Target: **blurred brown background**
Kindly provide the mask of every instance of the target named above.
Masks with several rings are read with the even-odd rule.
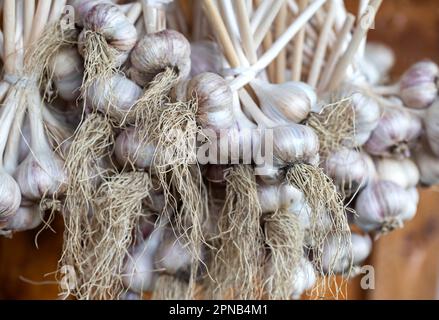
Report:
[[[349,284],[348,299],[439,299],[439,194],[433,190],[423,190],[417,217],[403,229],[382,238],[375,244],[373,253],[368,262],[375,267],[376,285],[375,290],[363,291],[359,285],[359,279],[355,279]],[[13,239],[0,238],[0,299],[57,299],[57,288],[50,273],[56,270],[57,260],[60,254],[63,228],[59,217],[52,225],[53,231],[45,230],[35,242],[36,232],[29,232],[15,235]],[[395,50],[397,57],[397,64],[394,71],[395,78],[414,62],[426,58],[434,59],[439,64],[439,6],[437,0],[385,0],[377,19],[376,28],[370,34],[370,39],[388,44]],[[348,7],[355,12],[358,0],[346,0]]]

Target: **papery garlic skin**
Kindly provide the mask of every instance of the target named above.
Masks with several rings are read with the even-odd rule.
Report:
[[[109,80],[98,79],[94,80],[90,86],[86,91],[86,96],[87,102],[97,110],[104,114],[109,115],[114,120],[120,123],[123,122],[128,113],[142,94],[142,89],[132,81],[120,74],[116,74]]]
[[[75,101],[80,95],[80,88],[82,84],[84,71],[84,67],[82,59],[77,50],[73,47],[66,47],[60,49],[51,61],[51,66],[50,66],[53,76],[53,80],[59,96],[66,101]]]
[[[215,42],[208,41],[192,42],[191,45],[191,69],[190,76],[193,77],[206,72],[216,73],[220,73],[222,68],[223,62],[221,58],[220,50]]]
[[[427,140],[431,150],[435,155],[439,157],[439,100],[437,100],[428,110],[425,116],[424,121],[426,133]]]
[[[420,179],[420,174],[418,169],[416,165],[412,160],[408,159],[401,159],[384,158],[380,159],[377,159],[375,163],[379,180],[384,180],[393,182],[405,189],[411,188],[416,186]]]
[[[148,34],[139,40],[132,52],[130,58],[132,66],[129,72],[132,79],[140,86],[145,87],[149,82],[153,80],[156,75],[162,72],[167,68],[173,69],[182,81],[189,75],[191,68],[191,62],[190,58],[191,50],[190,44],[186,38],[178,32],[173,30],[164,30],[159,32]]]
[[[203,73],[196,76],[189,81],[187,88],[187,99],[196,98],[198,103],[197,120],[203,128],[209,128],[217,131],[231,128],[235,123],[235,119],[233,111],[233,96],[232,91],[226,80],[217,74],[211,73]]]
[[[22,194],[27,200],[36,201],[59,194],[64,193],[66,189],[67,175],[64,168],[64,162],[59,157],[59,156],[52,152],[51,154],[39,154],[37,160],[31,152],[27,157],[18,167],[15,172],[14,176],[20,188]]]
[[[6,225],[2,230],[13,232],[21,232],[34,229],[38,227],[43,221],[43,213],[37,205],[31,206],[20,206],[15,215],[8,219]]]
[[[296,203],[304,197],[301,191],[288,184],[283,183],[278,185],[272,185],[260,184],[258,187],[258,196],[262,211],[262,213],[273,213],[279,210],[284,209],[290,209]]]
[[[334,181],[337,186],[344,194],[349,195],[355,192],[360,188],[364,187],[370,178],[369,169],[361,153],[355,150],[343,149],[329,155],[325,162],[324,167],[325,171]]]
[[[114,151],[117,162],[122,166],[130,165],[134,165],[136,169],[143,170],[148,170],[151,168],[156,150],[156,146],[152,143],[142,144],[139,139],[134,128],[127,128],[118,135],[115,142],[115,147]]]
[[[381,112],[379,106],[375,100],[371,97],[359,91],[352,93],[351,99],[354,113],[355,117],[354,119],[355,123],[355,135],[354,140],[355,146],[361,146],[365,144],[370,137],[373,131],[378,125],[380,120]]]
[[[437,99],[438,93],[439,67],[434,62],[428,61],[423,61],[415,64],[407,70],[401,79],[400,86],[400,95],[406,106],[410,108],[419,109],[428,108]]]
[[[419,150],[417,150],[415,156],[415,160],[420,172],[420,179],[421,183],[427,186],[431,186],[439,184],[439,157],[436,157],[429,149],[424,146]]]
[[[86,32],[91,31],[103,36],[107,41],[109,46],[115,49],[114,53],[116,54],[115,60],[116,66],[120,66],[127,60],[129,52],[133,49],[137,41],[137,31],[135,27],[121,11],[114,4],[100,3],[91,7],[85,14],[83,20],[84,26],[84,30],[80,33],[78,41],[78,49],[81,54],[84,55],[84,48]]]
[[[416,210],[416,205],[410,195],[405,189],[394,183],[389,181],[377,181],[367,186],[358,196],[355,208],[357,215],[355,222],[364,232],[377,232],[385,233],[402,227],[407,218],[415,216]]]
[[[406,110],[394,107],[385,109],[384,111],[378,125],[365,145],[365,150],[371,154],[377,156],[386,156],[384,157],[394,156],[403,158],[410,156],[410,145],[418,139],[422,132],[422,125],[420,120],[417,116],[413,115]]]
[[[20,208],[21,200],[21,194],[19,186],[15,180],[8,174],[1,169],[0,170],[0,225],[6,221],[12,216],[16,214],[18,209]]]
[[[306,119],[311,111],[312,107],[316,104],[317,98],[316,94],[312,88],[306,84],[299,82],[287,82],[280,84],[273,84],[257,79],[255,79],[251,84],[258,98],[261,109],[269,118],[281,124],[286,124],[291,122],[295,123],[299,123]]]

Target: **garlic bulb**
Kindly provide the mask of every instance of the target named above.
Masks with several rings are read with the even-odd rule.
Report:
[[[132,81],[120,74],[116,74],[109,80],[97,79],[93,81],[86,93],[87,102],[97,110],[105,114],[107,114],[113,119],[121,124],[128,113],[142,94],[142,89]]]
[[[191,69],[190,76],[193,77],[199,74],[207,72],[218,73],[220,72],[223,64],[221,57],[220,51],[216,43],[208,41],[192,42],[191,45]]]
[[[21,194],[20,189],[16,181],[8,174],[1,169],[0,170],[0,224],[8,219],[12,216],[16,214],[20,206],[21,202]]]
[[[410,68],[406,72],[402,77],[400,83],[400,95],[406,106],[410,108],[419,109],[428,108],[436,99],[438,95],[438,87],[439,67],[434,63],[430,61],[423,61],[417,63]]]
[[[99,3],[91,7],[87,7],[88,11],[84,15],[83,20],[84,26],[84,30],[80,33],[78,41],[78,49],[81,54],[84,55],[86,36],[88,31],[94,32],[104,37],[110,47],[116,50],[111,53],[115,55],[114,59],[117,66],[121,66],[127,59],[129,53],[136,43],[137,39],[137,32],[135,27],[122,12],[114,4],[104,3]]]
[[[257,79],[251,82],[251,85],[259,99],[259,103],[262,110],[269,118],[279,123],[284,124],[291,123],[289,122],[299,123],[306,119],[312,108],[316,103],[317,99],[316,94],[312,88],[305,83],[297,82],[287,82],[280,84],[273,84]]]
[[[355,274],[351,274],[351,272],[356,270],[351,270],[352,267],[359,267],[366,259],[370,254],[372,250],[372,241],[369,235],[363,235],[352,233],[351,238],[352,247],[344,247],[341,253],[339,249],[339,243],[340,239],[336,236],[331,235],[326,240],[324,245],[322,261],[324,271],[331,270],[338,274],[351,275],[355,276]]]
[[[258,187],[258,196],[260,204],[262,209],[262,213],[273,213],[279,210],[284,209],[290,209],[293,205],[295,203],[303,198],[303,195],[301,191],[288,184],[283,183],[279,185],[270,185],[260,184]]]
[[[22,205],[17,211],[15,215],[8,219],[6,225],[3,229],[5,231],[15,232],[19,232],[36,229],[43,221],[43,213],[37,205],[25,206]]]
[[[50,66],[53,76],[54,83],[59,96],[66,101],[75,101],[80,95],[80,88],[82,84],[84,69],[82,58],[74,47],[64,47],[59,50],[52,60]]]
[[[378,159],[375,163],[378,176],[379,179],[393,182],[405,189],[409,188],[414,187],[418,184],[420,178],[420,174],[418,169],[416,165],[412,160],[408,159],[400,159],[400,160],[388,158],[384,158],[382,159]]]
[[[367,186],[358,196],[355,209],[358,215],[355,222],[363,231],[368,232],[375,231],[381,233],[385,233],[402,227],[404,222],[415,215],[418,204],[414,202],[412,196],[405,189],[394,183],[389,181],[377,181]]]
[[[356,91],[352,94],[351,99],[355,117],[355,135],[354,140],[355,146],[360,146],[364,145],[371,135],[374,129],[377,127],[380,120],[380,116],[381,114],[379,106],[375,100],[371,97],[364,93],[360,91]]]
[[[158,271],[166,273],[172,275],[176,275],[180,273],[185,273],[189,272],[191,264],[193,260],[191,253],[188,250],[187,246],[185,246],[181,243],[182,239],[177,239],[174,234],[173,230],[166,230],[162,241],[159,246],[155,256],[155,264]]]
[[[431,150],[435,155],[439,157],[439,99],[429,108],[425,116],[424,120],[427,140],[429,144]]]
[[[295,280],[293,284],[292,298],[296,300],[300,298],[303,293],[308,290],[312,289],[317,282],[317,278],[316,273],[312,264],[310,261],[303,257],[300,262],[296,269]]]
[[[394,65],[396,58],[394,53],[391,48],[383,44],[379,43],[369,42],[366,46],[365,55],[365,59],[371,63],[380,74],[381,79],[385,77],[390,71]]]
[[[122,166],[129,164],[140,170],[148,170],[151,168],[155,153],[157,147],[152,143],[150,143],[145,145],[141,143],[137,134],[134,128],[127,128],[120,133],[116,139],[115,143],[115,147],[114,151],[117,162]]]
[[[226,80],[214,73],[203,73],[196,76],[189,81],[187,88],[187,100],[196,97],[198,102],[197,120],[203,128],[209,128],[217,131],[230,128],[234,125],[233,102],[233,94]]]
[[[324,167],[326,173],[333,179],[335,183],[344,195],[348,196],[365,186],[370,178],[369,174],[369,169],[361,153],[355,150],[343,149],[329,155],[325,162]]]
[[[425,145],[419,150],[417,150],[415,156],[415,160],[420,172],[420,180],[424,185],[429,186],[435,185],[439,184],[439,157],[435,156]]]
[[[422,131],[422,125],[420,120],[417,116],[413,115],[406,110],[398,108],[387,108],[383,113],[378,125],[365,145],[365,150],[371,154],[377,156],[385,156],[410,157],[410,145],[418,139]]]
[[[293,124],[294,125],[281,126],[271,129],[273,132],[273,148],[274,166],[282,168],[296,162],[301,162],[315,165],[316,157],[319,150],[319,143],[318,138],[314,131],[309,127],[303,125]]]
[[[167,68],[173,69],[182,81],[189,75],[191,67],[191,62],[190,58],[191,50],[190,45],[186,38],[177,31],[169,30],[162,31],[146,35],[140,39],[131,54],[130,60],[133,67],[129,71],[131,79],[144,88],[156,75],[162,72]]]
[[[75,9],[75,14],[76,22],[81,25],[82,25],[85,15],[94,7],[98,4],[104,3],[111,4],[112,4],[112,0],[71,0],[69,4],[73,6]]]
[[[154,287],[157,275],[155,272],[154,262],[154,258],[161,240],[163,232],[159,226],[151,234],[147,239],[133,248],[133,252],[127,257],[123,273],[123,282],[126,288],[137,293],[141,293],[152,290]]]

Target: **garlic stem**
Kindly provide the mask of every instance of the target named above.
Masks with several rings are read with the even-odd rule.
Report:
[[[285,1],[286,0],[275,0],[273,4],[273,0],[270,6],[268,12],[265,13],[264,18],[261,22],[258,27],[254,32],[254,37],[255,47],[258,48],[261,44],[267,33],[270,31],[272,24],[276,18],[277,15],[281,9]]]
[[[303,56],[303,51],[305,36],[306,28],[301,28],[296,38],[294,43],[293,60],[291,69],[292,75],[292,81],[301,81],[302,70]],[[298,10],[302,13],[305,9],[307,5],[309,0],[299,0],[299,6]]]
[[[0,171],[4,171],[4,156],[5,150],[7,143],[9,134],[14,118],[15,111],[17,107],[17,101],[15,97],[16,90],[12,89],[9,93],[3,106],[1,110],[0,123]]]
[[[378,86],[372,87],[372,91],[376,94],[381,95],[398,95],[400,92],[400,85],[401,84],[397,83],[396,84],[388,86]]]
[[[52,8],[48,20],[48,24],[50,24],[54,23],[58,20],[59,20],[62,14],[64,7],[66,6],[67,0],[53,0]]]
[[[249,62],[252,64],[256,63],[257,59],[257,55],[252,33],[250,27],[250,23],[248,14],[247,9],[245,4],[245,0],[236,0],[236,7],[238,23],[244,49],[249,59]]]
[[[137,20],[138,20],[142,13],[142,6],[140,3],[136,2],[131,4],[129,9],[126,15],[128,19],[131,23],[135,24]]]
[[[5,70],[6,74],[13,74],[15,70],[15,33],[16,27],[15,23],[16,15],[16,4],[15,0],[5,0],[4,4],[3,13],[3,18],[4,42],[4,54]]]
[[[269,10],[272,4],[272,0],[263,0],[263,1],[257,8],[252,18],[250,23],[252,34],[254,34],[257,29],[265,16],[267,11]]]
[[[250,96],[245,90],[239,90],[239,96],[241,100],[243,103],[245,110],[252,116],[254,120],[260,127],[265,128],[272,128],[276,126],[277,124],[266,116],[259,108]]]
[[[142,0],[143,15],[147,34],[148,33],[155,33],[166,29],[166,14],[165,1],[158,1]]]
[[[8,91],[10,87],[9,83],[3,80],[0,83],[0,102],[2,102],[8,92]]]
[[[35,0],[26,0],[24,4],[25,5],[24,9],[25,11],[24,16],[25,14],[24,21],[24,45],[26,48],[29,44],[30,38],[32,32],[32,28],[35,11]]]
[[[32,92],[29,93],[27,107],[28,107],[30,124],[31,132],[31,146],[32,150],[38,160],[38,155],[43,154],[51,153],[52,151],[45,133],[43,122],[42,111],[42,103],[40,95],[37,88],[34,88]]]
[[[50,12],[52,1],[53,0],[39,0],[38,3],[32,26],[32,31],[30,37],[30,44],[34,43],[38,40],[41,35],[48,20]]]

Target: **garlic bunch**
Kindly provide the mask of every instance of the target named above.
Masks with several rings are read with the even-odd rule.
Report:
[[[87,102],[95,109],[101,112],[101,113],[109,115],[111,118],[121,124],[142,93],[142,89],[135,83],[121,74],[115,74],[109,79],[97,79],[92,82],[86,93]]]
[[[439,67],[434,63],[430,61],[423,61],[417,63],[408,69],[402,77],[400,83],[400,95],[406,106],[410,108],[419,109],[428,108],[437,99],[438,93]]]
[[[85,7],[81,8],[80,12],[84,12],[83,17],[84,30],[80,33],[78,41],[78,49],[80,53],[89,55],[94,53],[89,52],[85,52],[85,48],[89,32],[92,32],[103,38],[108,44],[110,52],[106,58],[111,58],[112,62],[115,63],[115,67],[121,66],[128,58],[129,53],[136,43],[137,39],[137,31],[133,24],[128,19],[118,7],[113,4],[104,2],[96,4],[91,1],[86,1]]]
[[[420,179],[421,183],[427,186],[431,186],[434,185],[439,184],[439,157],[435,156],[429,149],[428,146],[424,145],[420,149],[416,151],[415,160],[420,172]]]
[[[424,120],[427,140],[429,144],[431,150],[435,155],[439,157],[439,100],[437,100],[429,109],[426,114]]]
[[[132,165],[137,169],[142,170],[149,170],[153,163],[154,155],[156,150],[156,146],[152,143],[147,144],[141,143],[139,138],[134,128],[127,128],[120,133],[116,139],[115,143],[114,152],[117,161],[121,166]]]
[[[365,186],[373,177],[370,176],[370,171],[364,158],[362,153],[355,150],[351,150],[346,148],[329,155],[324,164],[325,172],[333,179],[335,183],[344,195],[348,196]]]
[[[82,84],[84,70],[83,61],[77,50],[73,47],[64,47],[59,50],[52,60],[50,68],[53,75],[53,80],[59,96],[66,101],[75,101],[80,95],[80,88]]]
[[[405,222],[411,220],[416,213],[418,203],[415,200],[411,192],[392,182],[388,181],[377,181],[368,185],[358,196],[355,208],[357,215],[355,222],[364,232],[371,232],[386,233],[395,229],[401,228]]]
[[[382,158],[375,161],[376,168],[378,177],[380,180],[391,181],[405,189],[411,188],[416,186],[420,179],[420,174],[417,166],[412,160],[408,159],[402,159]]]
[[[317,97],[313,89],[305,83],[297,82],[287,82],[280,84],[271,84],[262,80],[254,79],[251,84],[259,100],[260,107],[266,116],[280,124],[286,124],[291,122],[295,123],[299,123],[306,119],[311,110],[316,103]]]
[[[422,132],[422,125],[420,119],[403,108],[392,107],[384,110],[384,111],[378,125],[365,145],[365,150],[375,156],[383,156],[410,157],[410,146],[418,139]]]
[[[221,56],[220,51],[216,43],[208,41],[192,42],[191,45],[191,69],[190,76],[193,77],[206,72],[218,73],[221,71],[223,63]]]
[[[332,235],[327,238],[324,245],[322,262],[323,262],[323,270],[332,270],[338,274],[356,276],[351,272],[355,272],[355,267],[359,267],[366,259],[370,254],[372,250],[372,240],[369,235],[362,235],[352,232],[351,237],[352,248],[345,247],[343,252],[336,251],[339,245],[338,244],[340,240],[337,236]]]
[[[189,43],[185,37],[177,31],[169,30],[162,31],[146,35],[138,41],[131,54],[130,59],[132,65],[129,71],[130,77],[139,85],[144,87],[153,80],[155,76],[164,71],[168,68],[173,70],[177,74],[181,80],[185,79],[189,74],[191,70],[191,59],[190,61],[191,48]]]

